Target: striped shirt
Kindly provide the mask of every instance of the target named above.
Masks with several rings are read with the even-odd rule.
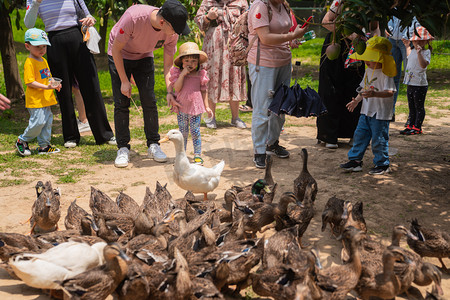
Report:
[[[82,10],[85,16],[91,16],[83,0],[42,0],[41,4],[34,0],[27,0],[27,8],[24,20],[25,25],[28,29],[34,27],[37,16],[39,15],[45,24],[45,31],[48,32],[61,30],[76,26],[77,26],[77,10],[81,11]],[[80,4],[81,10],[79,7]]]

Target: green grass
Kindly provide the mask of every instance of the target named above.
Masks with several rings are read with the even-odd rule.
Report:
[[[59,183],[70,183],[77,182],[80,178],[88,173],[87,168],[95,165],[112,164],[116,155],[116,149],[108,145],[96,145],[92,135],[82,136],[79,147],[67,151],[63,146],[63,140],[61,132],[61,118],[58,106],[53,107],[54,121],[52,143],[61,149],[61,153],[47,156],[35,155],[25,158],[19,156],[14,149],[14,144],[17,138],[27,126],[29,114],[24,107],[24,103],[15,103],[12,109],[0,113],[0,171],[5,175],[0,181],[0,187],[22,185],[28,182],[20,178],[24,174],[51,174],[57,177]],[[450,78],[450,41],[433,41],[433,53],[429,67],[428,75],[430,84],[426,105],[441,110],[428,116],[438,118],[443,116],[443,111],[450,109],[448,98],[449,92],[448,78]],[[296,81],[303,87],[309,86],[316,90],[318,89],[318,78],[320,54],[324,38],[318,38],[307,42],[292,51],[293,61],[301,61],[301,77]],[[154,52],[155,60],[155,91],[160,119],[172,115],[166,104],[166,88],[162,73],[163,63],[163,49]],[[109,122],[113,121],[113,105],[111,83],[106,57],[96,56],[99,80],[106,107]],[[132,104],[130,111],[130,120],[139,126],[130,127],[132,141],[138,141],[133,146],[133,150],[141,154],[146,154],[145,136],[142,123],[141,113]],[[21,45],[24,41],[25,26],[18,30],[14,28],[13,34],[18,46],[17,57],[20,73],[23,80],[23,64],[28,54]],[[219,126],[229,126],[231,114],[227,103],[222,103],[217,105],[216,116]],[[397,114],[408,113],[405,85],[401,85],[396,110]],[[161,134],[178,127],[176,121],[171,123],[163,122],[159,125]],[[140,103],[137,88],[133,87],[132,98],[139,107]],[[245,123],[251,123],[251,113],[243,113],[239,115]],[[3,73],[0,71],[0,93],[5,94],[5,90]],[[45,28],[39,18],[36,24],[38,28]],[[214,130],[206,129],[207,134],[215,134]],[[110,19],[108,33],[113,25]],[[142,185],[142,181],[137,181],[134,185]],[[300,126],[315,126],[313,123]],[[36,143],[29,146],[37,147]],[[21,10],[22,18],[25,12]],[[16,20],[13,15],[13,25]],[[285,126],[297,126],[287,124]]]

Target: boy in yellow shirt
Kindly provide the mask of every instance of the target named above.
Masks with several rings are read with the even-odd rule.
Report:
[[[36,137],[39,145],[36,151],[40,154],[47,154],[61,152],[58,148],[52,147],[50,143],[53,117],[51,106],[57,104],[53,89],[61,89],[61,83],[52,85],[51,78],[52,77],[46,60],[43,56],[47,50],[47,45],[50,46],[47,35],[43,30],[33,28],[26,31],[25,36],[25,47],[30,53],[25,62],[24,67],[24,81],[27,86],[25,95],[26,107],[30,114],[29,123],[23,134],[19,136],[16,143],[16,147],[20,155],[25,156],[32,155],[27,144]]]

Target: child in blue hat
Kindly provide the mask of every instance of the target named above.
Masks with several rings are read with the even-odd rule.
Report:
[[[24,81],[27,87],[25,95],[26,106],[30,115],[29,123],[23,134],[20,135],[16,143],[16,147],[20,155],[25,156],[32,155],[27,144],[36,137],[39,145],[36,151],[40,154],[47,154],[60,152],[60,150],[50,145],[53,116],[51,106],[57,104],[56,98],[53,91],[55,89],[59,90],[61,87],[61,83],[54,80],[52,78],[47,61],[43,56],[46,54],[47,48],[50,44],[46,33],[39,29],[33,28],[26,31],[25,36],[25,47],[30,53],[25,62],[24,67]]]

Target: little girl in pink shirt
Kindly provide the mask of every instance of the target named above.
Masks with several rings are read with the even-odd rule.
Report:
[[[186,148],[189,129],[193,140],[194,150],[194,164],[203,164],[203,160],[201,157],[201,139],[200,130],[201,114],[206,111],[211,118],[213,113],[208,104],[207,89],[207,84],[209,80],[206,70],[200,68],[200,64],[204,63],[207,59],[206,53],[200,50],[197,44],[192,42],[186,42],[179,47],[179,55],[174,61],[175,66],[170,69],[170,86],[175,92],[177,104],[173,105],[171,109],[177,113],[177,117],[179,128],[184,138],[184,147]]]

